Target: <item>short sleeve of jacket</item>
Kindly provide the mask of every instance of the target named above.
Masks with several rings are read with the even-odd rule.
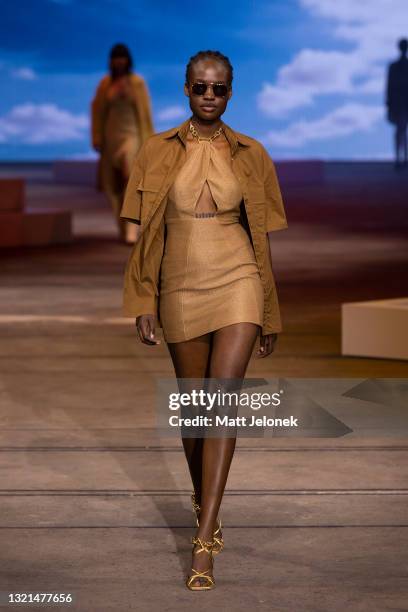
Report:
[[[264,173],[265,203],[266,207],[266,233],[273,231],[284,229],[288,227],[285,211],[280,188],[274,164],[266,149],[262,146]]]
[[[146,161],[146,141],[142,145],[134,161],[126,189],[123,203],[120,215],[121,218],[126,219],[132,222],[139,224],[141,223],[141,211],[142,193],[139,187],[142,185]]]

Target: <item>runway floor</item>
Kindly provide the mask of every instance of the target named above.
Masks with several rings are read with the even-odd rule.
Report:
[[[34,185],[28,186],[32,204],[48,198],[74,209],[75,244],[55,247],[5,250],[1,253],[0,324],[1,350],[1,414],[0,449],[1,543],[1,591],[74,593],[76,601],[72,609],[90,612],[145,610],[232,609],[300,612],[408,610],[407,562],[408,438],[401,430],[394,435],[365,434],[361,415],[353,414],[357,433],[338,438],[239,439],[221,511],[226,548],[215,560],[216,589],[208,593],[191,593],[182,584],[189,565],[194,522],[189,497],[191,486],[179,439],[159,438],[155,428],[155,379],[174,376],[166,344],[150,348],[139,343],[132,320],[120,318],[122,274],[129,247],[117,243],[109,210],[88,188]],[[406,230],[398,226],[386,229],[344,228],[294,221],[288,230],[273,234],[272,253],[284,327],[273,357],[251,360],[247,377],[384,378],[408,378],[408,365],[405,361],[341,357],[340,352],[340,302],[399,297],[406,268]]]

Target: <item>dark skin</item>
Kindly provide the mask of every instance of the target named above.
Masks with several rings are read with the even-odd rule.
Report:
[[[248,364],[254,349],[257,338],[260,334],[260,347],[255,356],[263,358],[273,353],[278,334],[262,335],[260,327],[254,323],[244,322],[230,325],[190,340],[176,343],[167,343],[177,378],[183,379],[183,391],[188,390],[188,378],[203,378],[244,379]],[[231,438],[182,438],[183,445],[196,496],[197,503],[201,506],[200,521],[196,534],[201,539],[211,542],[236,444],[236,437]],[[223,99],[214,95],[211,83],[228,83],[229,74],[226,66],[217,59],[207,58],[193,64],[189,77],[189,83],[184,86],[184,91],[189,100],[192,113],[192,121],[201,137],[209,138],[220,126],[222,116],[232,95],[232,88]],[[141,342],[150,345],[160,344],[155,335],[156,317],[152,314],[140,315],[136,320],[136,326]],[[212,573],[210,557],[206,554],[192,554],[192,568],[201,571],[208,570]],[[195,82],[205,82],[208,86],[206,92],[201,96],[194,95],[191,90],[191,85]],[[213,141],[213,145],[225,150],[230,146],[223,133]],[[195,146],[194,137],[190,132],[187,138],[187,146]],[[207,584],[205,580],[197,578],[193,584]],[[196,211],[205,212],[198,201]],[[207,212],[217,211],[215,202]],[[206,109],[204,105],[209,105],[213,108]]]

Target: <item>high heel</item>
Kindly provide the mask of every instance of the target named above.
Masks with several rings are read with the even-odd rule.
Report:
[[[224,541],[222,536],[221,527],[222,527],[221,520],[217,517],[217,527],[213,533],[213,539],[215,544],[213,550],[213,555],[219,554],[223,550],[224,546]],[[192,506],[194,511],[196,515],[196,519],[197,527],[199,527],[199,516],[201,509],[200,505],[196,502],[195,493],[194,491],[191,495]]]
[[[187,577],[186,586],[191,590],[212,590],[215,586],[215,582],[213,576],[209,575],[209,573],[213,568],[213,553],[214,541],[206,541],[194,536],[192,542],[194,546],[193,550],[193,554],[198,554],[205,551],[209,556],[211,561],[211,567],[208,569],[203,571],[199,571],[192,568],[193,574]],[[193,583],[200,578],[206,580],[207,584],[202,584],[194,585]],[[194,549],[197,545],[201,548]]]

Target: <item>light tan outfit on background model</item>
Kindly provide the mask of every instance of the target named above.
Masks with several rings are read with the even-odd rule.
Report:
[[[128,234],[129,224],[120,217],[126,185],[122,175],[124,171],[129,174],[136,156],[143,142],[154,133],[149,92],[143,78],[137,74],[131,73],[127,75],[130,87],[130,96],[117,96],[110,100],[107,93],[112,82],[111,76],[107,75],[100,81],[91,105],[92,120],[91,125],[93,147],[100,149],[99,178],[100,186],[107,196],[111,204],[118,226],[121,238],[126,239]]]

